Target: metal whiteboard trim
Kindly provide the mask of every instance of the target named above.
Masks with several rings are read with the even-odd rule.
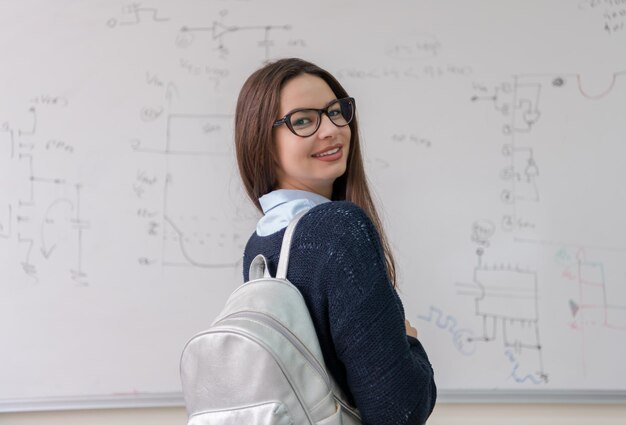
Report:
[[[174,392],[170,393],[152,393],[120,395],[94,396],[76,396],[41,398],[22,398],[0,399],[0,413],[17,413],[51,411],[76,410],[107,409],[142,408],[171,407],[184,407],[184,400],[181,392]]]
[[[598,404],[626,404],[626,391],[619,390],[473,390],[439,390],[438,394],[437,403],[448,404]],[[51,411],[139,408],[184,407],[184,400],[181,392],[153,393],[103,396],[83,396],[65,397],[0,399],[0,413],[17,413]]]
[[[456,404],[485,404],[489,403],[498,404],[626,404],[626,391],[622,390],[440,390],[438,392],[437,403]]]

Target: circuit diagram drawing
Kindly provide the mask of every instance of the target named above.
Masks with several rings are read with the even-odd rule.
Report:
[[[161,182],[157,189],[160,193],[157,198],[162,202],[161,208],[149,215],[144,214],[144,219],[148,221],[151,235],[160,236],[162,247],[158,260],[163,266],[178,267],[223,268],[233,267],[238,263],[244,241],[242,235],[246,227],[244,222],[224,206],[228,201],[229,192],[228,176],[232,175],[233,165],[230,161],[226,141],[232,117],[228,115],[212,114],[168,114],[167,119],[166,136],[162,146],[146,147],[136,142],[131,146],[137,154],[158,154],[163,160],[165,173],[159,173]]]
[[[500,229],[511,232],[535,228],[535,212],[540,210],[548,188],[540,183],[546,170],[553,171],[545,166],[555,164],[554,158],[546,156],[554,153],[554,146],[567,138],[575,141],[580,135],[565,135],[554,130],[549,120],[559,119],[562,125],[566,127],[573,124],[568,114],[593,117],[595,102],[607,101],[613,103],[616,96],[610,97],[611,93],[617,90],[617,82],[626,78],[626,72],[616,72],[611,77],[609,86],[595,94],[586,89],[581,74],[540,75],[522,74],[513,76],[510,81],[501,83],[492,88],[478,87],[471,98],[473,102],[487,102],[504,120],[501,130],[504,143],[499,147],[503,161],[499,177],[502,183],[500,201],[504,210],[500,218]],[[566,98],[571,104],[569,113],[552,109],[551,101]],[[546,107],[550,116],[546,118]]]
[[[231,50],[227,45],[228,38],[237,33],[244,33],[257,38],[257,45],[263,52],[264,62],[271,60],[271,49],[275,44],[272,34],[277,31],[289,31],[293,28],[289,25],[227,25],[221,22],[215,21],[211,25],[203,26],[182,26],[177,34],[176,43],[178,47],[184,49],[196,42],[196,38],[202,36],[208,38],[218,46],[214,49],[219,52],[220,57],[225,58],[229,56]]]
[[[487,343],[500,341],[506,356],[513,364],[510,376],[518,383],[529,382],[533,384],[548,383],[548,374],[544,371],[542,348],[540,337],[538,302],[539,298],[538,287],[538,275],[536,271],[526,270],[516,266],[502,264],[489,266],[483,263],[484,248],[477,248],[477,264],[474,269],[472,284],[457,284],[459,295],[471,296],[474,302],[475,314],[480,320],[482,329],[477,336],[467,336],[468,343]]]
[[[610,276],[616,276],[615,281],[626,267],[618,260],[610,261],[610,257],[603,260],[593,259],[586,248],[572,248],[562,247],[555,256],[555,260],[562,268],[561,277],[572,290],[570,298],[564,301],[568,304],[571,315],[571,329],[583,331],[587,328],[602,327],[613,330],[626,331],[626,303],[619,297],[611,296],[610,292],[611,288],[607,284]]]
[[[144,22],[150,22],[159,23],[168,22],[170,19],[161,15],[157,8],[144,6],[139,2],[133,2],[124,6],[119,17],[113,17],[107,20],[106,25],[111,28],[114,28],[118,26],[127,26],[138,25]]]
[[[505,185],[500,194],[501,201],[510,210],[501,216],[501,227],[505,230],[513,230],[520,225],[520,217],[517,216],[515,207],[518,202],[528,202],[535,203],[540,201],[540,194],[538,183],[540,176],[540,169],[535,154],[535,148],[531,145],[521,145],[517,136],[524,133],[529,133],[541,118],[541,112],[539,108],[539,102],[541,91],[541,85],[534,83],[524,83],[519,76],[514,76],[512,82],[503,83],[496,87],[489,93],[477,94],[472,97],[472,101],[486,101],[491,103],[494,109],[510,120],[502,126],[502,133],[508,140],[501,148],[501,152],[504,162],[499,176]]]
[[[608,215],[605,221],[587,221],[590,209],[600,204],[617,212],[621,207],[611,189],[617,172],[609,158],[604,168],[592,176],[580,171],[588,157],[600,148],[603,155],[615,152],[620,143],[613,132],[602,135],[607,119],[601,110],[613,110],[619,103],[619,97],[611,95],[621,87],[617,83],[626,76],[624,72],[613,73],[609,87],[595,94],[585,89],[580,74],[543,75],[516,75],[508,82],[498,84],[489,89],[478,85],[471,102],[485,102],[505,120],[500,131],[504,141],[499,148],[504,162],[497,177],[503,186],[499,201],[501,216],[478,221],[472,226],[471,241],[477,245],[477,261],[471,283],[457,283],[457,294],[473,297],[475,317],[481,322],[482,335],[471,338],[473,343],[489,343],[500,339],[512,368],[511,377],[518,383],[548,384],[548,374],[544,365],[545,349],[540,337],[542,324],[546,319],[541,313],[542,286],[553,280],[550,267],[541,256],[554,246],[561,246],[555,258],[571,295],[555,300],[568,308],[560,308],[561,322],[568,322],[572,331],[591,332],[600,328],[615,331],[626,331],[626,306],[611,296],[623,282],[626,246],[619,230],[614,238],[612,229],[623,228],[615,219],[619,214]],[[521,267],[509,264],[486,265],[486,254],[496,232],[501,242],[511,247],[511,259],[518,252],[535,259],[531,266]],[[603,141],[602,148],[588,142],[591,136]]]
[[[19,262],[19,272],[13,275],[25,277],[27,282],[38,283],[53,277],[57,280],[66,280],[81,286],[88,285],[88,277],[83,265],[83,238],[90,225],[81,214],[82,184],[63,175],[63,162],[71,160],[75,146],[61,138],[48,138],[42,126],[40,115],[51,111],[50,104],[57,112],[66,105],[59,106],[58,98],[40,96],[32,101],[48,107],[42,112],[35,106],[31,106],[18,122],[5,121],[0,132],[0,140],[4,140],[0,147],[0,160],[4,183],[0,188],[0,243],[17,246],[12,259]],[[63,104],[68,102],[63,98]]]

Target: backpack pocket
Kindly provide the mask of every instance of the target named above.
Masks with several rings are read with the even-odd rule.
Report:
[[[316,422],[316,425],[361,425],[361,421],[360,416],[350,409],[345,407],[338,403],[336,412],[330,416],[320,421]]]
[[[342,418],[341,406],[337,405],[337,409],[335,413],[334,413],[330,416],[320,421],[316,422],[316,424],[314,425],[343,425]]]
[[[189,418],[188,425],[236,425],[247,424],[270,425],[293,425],[294,423],[285,405],[279,401],[275,401],[250,406],[234,407],[230,409],[200,412]]]

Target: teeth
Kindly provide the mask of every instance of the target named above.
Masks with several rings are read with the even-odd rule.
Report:
[[[331,155],[337,152],[338,152],[339,148],[335,148],[335,149],[330,150],[323,153],[317,154],[313,156],[318,157],[324,156]]]

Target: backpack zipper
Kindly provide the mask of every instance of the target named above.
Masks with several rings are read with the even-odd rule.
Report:
[[[313,367],[324,380],[329,390],[332,390],[330,379],[325,369],[320,364],[314,355],[309,350],[303,342],[278,320],[268,315],[262,313],[251,311],[243,311],[239,312],[233,313],[221,319],[215,324],[222,322],[223,320],[237,318],[248,318],[260,321],[278,332],[290,341]]]

